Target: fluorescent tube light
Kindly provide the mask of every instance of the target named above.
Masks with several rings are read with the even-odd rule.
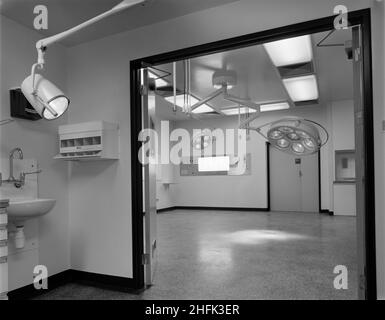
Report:
[[[214,111],[211,107],[205,104],[203,105],[202,105],[192,111],[192,113],[198,114],[201,113],[209,113]]]
[[[148,74],[149,78],[156,79],[155,82],[155,84],[157,88],[160,87],[164,87],[168,85],[168,81],[167,83],[163,78],[158,78],[160,77],[151,72],[148,72]]]
[[[308,75],[299,77],[283,79],[283,82],[291,98],[294,102],[303,101],[316,100],[319,96],[318,92],[317,81],[315,75]]]
[[[305,35],[303,36],[297,37],[266,43],[265,42],[264,46],[270,57],[273,63],[277,67],[309,62],[311,61],[313,57],[311,40],[310,35]]]
[[[201,172],[225,171],[229,171],[230,167],[230,160],[229,156],[220,156],[216,157],[204,157],[198,158],[198,171]]]
[[[207,113],[212,112],[215,110],[206,104],[204,104],[200,106],[192,111],[192,113],[197,113],[195,114],[202,113]],[[176,105],[181,108],[183,108],[185,101],[185,95],[181,94],[180,94],[176,96]],[[190,102],[191,106],[198,102],[199,100],[193,96],[191,94],[190,97]],[[165,97],[166,101],[170,102],[172,105],[174,102],[174,96],[168,96],[170,97]],[[186,104],[187,102],[187,96],[186,98]]]
[[[256,110],[251,108],[243,107],[237,108],[239,107],[233,107],[235,108],[221,109],[221,110],[224,114],[229,116],[231,115],[235,115],[248,113],[252,113],[256,112]]]
[[[260,111],[263,112],[272,111],[288,109],[290,108],[289,104],[286,102],[281,102],[277,103],[263,104],[260,106]]]

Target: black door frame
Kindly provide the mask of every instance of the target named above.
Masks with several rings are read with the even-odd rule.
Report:
[[[156,55],[135,60],[130,62],[130,88],[131,158],[131,167],[132,177],[131,181],[132,197],[132,234],[133,268],[133,280],[135,288],[139,289],[144,287],[144,268],[142,264],[143,242],[142,166],[138,160],[137,155],[141,146],[138,136],[142,127],[140,81],[140,69],[144,67],[168,63],[181,60],[259,44],[280,39],[331,30],[336,15],[314,20],[245,35]],[[348,18],[349,25],[360,25],[362,29],[363,84],[365,138],[365,167],[366,187],[365,194],[366,267],[366,274],[367,286],[366,299],[377,299],[376,277],[375,226],[375,197],[374,152],[373,119],[372,67],[371,30],[371,20],[370,9],[364,9],[348,13]]]

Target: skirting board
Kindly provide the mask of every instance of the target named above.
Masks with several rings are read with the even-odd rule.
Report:
[[[8,292],[8,296],[9,300],[27,300],[39,296],[68,283],[78,283],[95,287],[128,293],[138,293],[139,291],[134,289],[134,284],[133,279],[129,278],[100,274],[70,269],[48,277],[48,289],[36,290],[32,284]]]
[[[28,300],[48,292],[58,287],[66,284],[70,281],[71,275],[71,270],[67,270],[48,277],[48,289],[36,290],[33,284],[28,285],[8,292],[8,296],[9,300]]]
[[[175,206],[166,208],[158,209],[156,213],[160,213],[168,211],[177,210],[207,210],[226,211],[257,211],[261,212],[271,211],[267,208],[255,208],[235,207],[224,207],[194,206]]]

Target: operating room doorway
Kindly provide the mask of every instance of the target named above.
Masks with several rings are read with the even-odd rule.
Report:
[[[358,246],[358,276],[359,280],[358,297],[363,298],[372,298],[375,291],[375,270],[373,252],[374,241],[373,233],[368,235],[368,230],[372,230],[374,220],[372,207],[373,203],[373,190],[371,189],[373,180],[372,162],[373,158],[372,149],[372,138],[369,133],[372,127],[371,110],[370,82],[367,77],[370,77],[370,65],[364,63],[363,52],[366,52],[364,57],[370,59],[370,50],[366,51],[367,45],[368,29],[362,29],[367,22],[366,12],[358,12],[351,18],[354,25],[360,24],[361,28],[355,27],[353,34],[353,52],[357,56],[353,63],[355,71],[354,78],[358,94],[354,97],[355,115],[363,120],[356,123],[356,171],[357,177],[365,177],[365,179],[357,179],[357,233],[356,238]],[[228,49],[246,46],[240,44],[239,39],[228,40],[228,47],[218,44],[210,44],[206,47],[196,48],[191,48],[185,52],[170,53],[132,62],[133,71],[132,82],[137,94],[133,99],[133,105],[138,105],[138,101],[147,93],[146,88],[136,86],[140,78],[136,73],[144,66],[155,66],[180,59],[217,52],[221,49]],[[137,193],[141,188],[134,188],[133,194],[133,219],[134,247],[139,244],[139,250],[134,249],[134,277],[138,287],[142,287],[144,283],[144,275],[142,263],[146,264],[149,253],[141,250],[147,226],[143,230],[143,216],[138,220],[136,216],[137,209],[141,209],[142,203],[136,200]],[[312,33],[317,31],[315,26],[319,26],[320,31],[327,31],[333,19],[311,22],[306,26],[295,26],[285,33],[288,37],[306,33],[311,29]],[[133,129],[132,134],[137,134],[142,126],[139,115],[133,109],[132,113]],[[282,39],[282,31],[277,34],[272,30],[272,39]],[[133,176],[133,185],[139,186],[143,180]],[[138,151],[139,143],[133,137],[133,151]],[[258,41],[258,35],[250,36],[250,45]],[[133,172],[137,172],[137,164],[134,158],[133,165]],[[269,234],[273,239],[276,235]],[[144,259],[142,253],[146,254]],[[365,69],[368,74],[365,75]]]

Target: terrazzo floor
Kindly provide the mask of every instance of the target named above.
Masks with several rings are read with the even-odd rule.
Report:
[[[129,294],[96,288],[73,283],[60,287],[38,297],[37,299],[123,299],[127,300],[146,299],[314,299],[357,299],[356,236],[356,219],[352,217],[331,216],[310,213],[213,211],[197,211],[177,210],[158,214],[158,262],[153,286],[139,294]],[[345,265],[348,269],[348,290],[336,290],[333,286],[334,277],[333,270],[336,265]]]

